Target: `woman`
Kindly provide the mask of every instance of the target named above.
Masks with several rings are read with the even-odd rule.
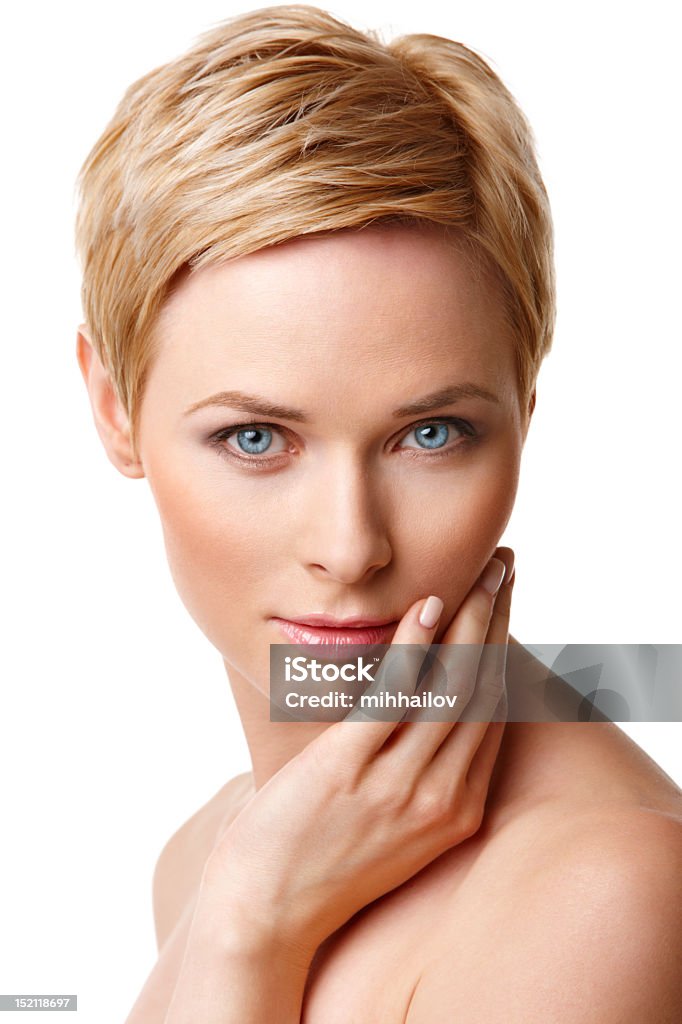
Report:
[[[540,365],[551,344],[554,315],[551,220],[527,124],[505,87],[481,59],[458,43],[430,36],[408,36],[385,45],[313,7],[268,8],[232,20],[205,34],[189,52],[133,84],[82,168],[78,226],[86,323],[78,331],[78,358],[106,454],[124,476],[147,478],[158,507],[174,582],[190,614],[223,657],[252,757],[253,771],[230,781],[171,838],[156,864],[154,905],[160,957],[127,1022],[386,1022],[677,1021],[682,1004],[679,972],[682,793],[611,723],[468,721],[272,722],[268,699],[270,644],[342,644],[373,637],[394,645],[506,645],[514,575],[514,552],[497,546],[513,506]],[[470,692],[496,683],[483,656],[461,682]]]

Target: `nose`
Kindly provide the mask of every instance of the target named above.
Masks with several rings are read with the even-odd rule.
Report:
[[[300,535],[303,553],[303,561],[309,570],[323,577],[347,584],[364,582],[391,561],[392,551],[387,526],[390,519],[389,496],[381,493],[381,482],[373,477],[367,465],[351,455],[341,455],[327,463],[324,474],[311,483],[305,498],[306,511]]]

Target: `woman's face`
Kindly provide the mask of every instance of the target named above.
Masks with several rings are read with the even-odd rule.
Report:
[[[527,417],[519,407],[513,346],[494,281],[473,271],[438,228],[381,225],[358,232],[342,232],[300,239],[188,275],[165,305],[157,325],[159,348],[139,412],[139,454],[160,514],[170,566],[180,596],[195,621],[233,669],[267,693],[270,643],[288,642],[273,617],[299,620],[311,614],[399,620],[414,600],[436,593],[446,602],[436,642],[497,545],[513,508]]]

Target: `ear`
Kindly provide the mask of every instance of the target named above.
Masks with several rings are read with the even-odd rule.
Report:
[[[130,429],[127,415],[116,394],[110,375],[103,365],[92,343],[88,325],[82,324],[78,327],[77,342],[77,358],[89,395],[96,427],[109,459],[116,468],[125,476],[132,478],[140,478],[145,476],[142,464],[134,454],[130,438]]]
[[[526,411],[525,421],[524,422],[523,434],[524,444],[526,438],[536,403],[536,388],[534,387],[530,397]]]

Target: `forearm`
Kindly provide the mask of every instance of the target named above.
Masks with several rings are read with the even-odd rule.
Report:
[[[224,907],[218,916],[215,907],[202,904],[195,913],[176,985],[164,1024],[247,1024],[299,1024],[309,964],[305,959],[296,961],[285,955],[283,946],[273,934],[256,934],[251,930],[236,927],[230,919],[229,909]]]
[[[189,902],[170,935],[164,943],[157,961],[129,1015],[124,1024],[164,1024],[183,959],[197,900],[196,896]]]

